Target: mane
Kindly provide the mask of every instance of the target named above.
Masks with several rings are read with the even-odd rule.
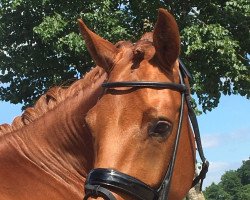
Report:
[[[4,134],[12,132],[22,128],[23,127],[31,123],[39,118],[49,111],[56,107],[59,104],[64,101],[68,98],[73,96],[77,94],[78,92],[87,88],[93,84],[104,74],[104,70],[98,67],[95,67],[87,73],[80,79],[74,82],[71,86],[67,87],[62,87],[56,86],[50,89],[43,95],[39,98],[33,107],[30,107],[25,110],[21,116],[17,116],[13,121],[11,124],[4,124],[0,125],[0,136]]]

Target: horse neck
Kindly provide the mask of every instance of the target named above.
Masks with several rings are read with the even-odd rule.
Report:
[[[104,74],[89,87],[79,91],[71,97],[68,98],[63,101],[57,106],[33,122],[12,133],[6,134],[4,138],[0,142],[0,148],[3,142],[13,145],[10,145],[19,156],[23,156],[34,163],[38,167],[55,177],[59,179],[66,180],[67,184],[74,185],[80,185],[77,187],[82,187],[82,185],[88,172],[92,166],[93,160],[92,140],[88,130],[85,124],[85,115],[96,103],[102,92],[101,84],[106,78],[106,74]]]

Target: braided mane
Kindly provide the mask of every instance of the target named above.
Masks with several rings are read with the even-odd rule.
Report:
[[[4,124],[0,125],[0,136],[4,134],[12,132],[22,128],[23,127],[31,123],[42,116],[46,113],[54,108],[60,104],[60,102],[64,101],[69,97],[71,97],[77,94],[78,94],[78,92],[87,88],[96,82],[104,73],[104,72],[101,68],[97,67],[96,67],[84,75],[84,77],[74,82],[71,86],[67,87],[61,87],[57,86],[50,89],[43,95],[39,98],[33,107],[30,107],[25,110],[22,115],[17,117],[13,120],[12,124]]]

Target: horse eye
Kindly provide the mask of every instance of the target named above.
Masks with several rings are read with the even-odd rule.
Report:
[[[152,125],[149,131],[149,135],[153,137],[167,137],[168,135],[171,131],[172,127],[171,123],[168,123],[170,122],[159,120],[161,121],[157,121],[153,126]]]

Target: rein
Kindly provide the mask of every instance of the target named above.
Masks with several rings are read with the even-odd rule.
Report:
[[[191,99],[188,87],[184,84],[184,77],[192,78],[190,74],[181,61],[179,59],[180,69],[180,83],[160,82],[115,82],[103,83],[102,86],[109,89],[113,88],[122,87],[144,88],[163,89],[169,89],[177,91],[181,93],[181,102],[178,126],[174,146],[173,155],[163,180],[159,188],[157,189],[152,188],[145,183],[135,178],[121,172],[111,169],[101,168],[93,169],[88,175],[85,185],[85,192],[86,194],[83,200],[86,200],[90,197],[101,197],[107,200],[116,200],[115,196],[109,191],[113,189],[117,191],[117,190],[130,195],[139,200],[167,200],[173,174],[174,167],[181,133],[182,121],[183,121],[184,103],[186,102],[188,109],[188,113],[190,121],[192,125],[198,152],[202,162],[202,169],[199,175],[193,180],[192,187],[201,181],[200,190],[202,189],[202,184],[208,170],[209,163],[205,158],[201,142],[200,133],[196,116],[194,111],[191,106]]]

